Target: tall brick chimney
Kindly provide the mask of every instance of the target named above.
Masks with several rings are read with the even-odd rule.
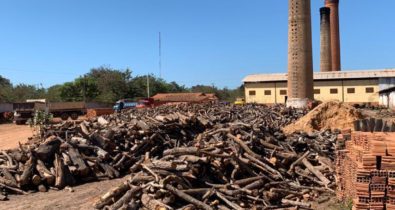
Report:
[[[330,15],[331,35],[331,39],[332,59],[332,71],[340,71],[341,69],[341,62],[340,41],[339,20],[339,9],[338,4],[339,6],[339,0],[325,0],[325,7],[329,7],[330,9]]]
[[[320,25],[321,29],[320,30],[320,71],[323,72],[328,72],[332,71],[332,66],[331,45],[331,41],[330,20],[330,8],[328,7],[323,7],[321,8],[320,9]]]
[[[305,108],[308,104],[308,100],[313,98],[313,82],[312,47],[312,41],[310,0],[289,0],[289,13],[288,46],[288,95],[287,106],[298,108]]]

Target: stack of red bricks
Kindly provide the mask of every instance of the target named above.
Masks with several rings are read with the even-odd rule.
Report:
[[[343,146],[338,146],[336,163],[337,169],[337,196],[340,200],[353,199],[353,209],[358,210],[366,209],[379,210],[385,209],[390,210],[395,210],[395,133],[391,133],[375,132],[377,133],[344,131],[338,138],[338,145],[345,145]]]

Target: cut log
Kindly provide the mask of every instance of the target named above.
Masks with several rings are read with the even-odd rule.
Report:
[[[40,144],[40,145],[35,151],[36,154],[39,159],[43,161],[53,160],[54,158],[54,153],[58,151],[61,144],[61,142],[59,138],[55,136],[51,136],[47,138],[43,144]]]
[[[311,164],[305,157],[302,161],[303,163],[309,171],[313,173],[317,178],[325,184],[326,187],[330,182],[321,172],[315,169],[313,165],[311,165]]]
[[[111,190],[99,198],[99,200],[95,202],[94,207],[97,209],[101,209],[105,206],[110,204],[114,201],[112,201],[113,198],[122,194],[123,194],[130,189],[129,183],[125,182],[120,185],[120,186],[112,188]]]
[[[86,177],[90,171],[88,166],[87,166],[85,162],[82,158],[78,150],[74,148],[70,145],[68,149],[68,153],[73,163],[73,164],[77,166],[77,171],[79,176],[84,177]]]

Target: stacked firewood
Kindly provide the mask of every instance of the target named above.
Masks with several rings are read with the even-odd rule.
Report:
[[[44,141],[32,141],[16,150],[2,151],[0,155],[0,187],[7,192],[26,193],[32,191],[45,191],[52,187],[60,189],[89,181],[119,177],[125,175],[130,175],[126,182],[103,195],[95,204],[95,208],[168,209],[220,209],[283,208],[295,206],[310,208],[310,201],[315,200],[323,193],[333,193],[334,185],[334,171],[333,167],[335,134],[325,131],[311,135],[299,133],[287,137],[282,133],[281,128],[303,116],[306,112],[281,106],[269,107],[254,105],[238,106],[214,104],[199,104],[195,105],[164,106],[153,109],[130,110],[126,112],[91,119],[80,123],[68,122],[47,127],[42,137]]]

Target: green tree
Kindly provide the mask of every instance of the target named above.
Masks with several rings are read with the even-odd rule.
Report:
[[[127,97],[129,88],[129,83],[131,79],[131,72],[129,69],[121,70],[113,69],[109,67],[101,67],[97,68],[93,68],[85,77],[93,80],[97,86],[97,89],[99,93],[96,99],[97,101],[111,103],[119,99]]]
[[[74,82],[65,82],[60,89],[60,96],[63,102],[64,101],[68,101],[66,102],[75,101],[81,101],[82,99],[81,91]]]
[[[62,100],[61,93],[63,85],[54,85],[50,87],[49,87],[46,92],[46,99],[51,102],[61,102]]]
[[[185,92],[189,90],[183,86],[179,85],[175,82],[168,83],[164,80],[160,78],[158,78],[152,75],[149,75],[148,78],[149,82],[150,96],[152,96],[158,93],[181,92]],[[130,98],[134,99],[147,97],[147,76],[137,76],[132,79],[129,84],[129,90],[127,95],[129,99]]]
[[[25,102],[27,98],[28,99],[38,99],[44,97],[45,90],[42,88],[37,88],[37,87],[33,85],[21,84],[17,84],[12,90],[12,101],[17,102]]]
[[[11,81],[5,78],[0,75],[0,102],[11,102],[12,90],[12,86]]]
[[[59,94],[61,101],[83,101],[84,99],[87,101],[93,101],[98,97],[100,93],[97,86],[96,81],[92,78],[78,78],[73,82],[67,82],[65,83],[61,86],[59,88],[60,93]]]

